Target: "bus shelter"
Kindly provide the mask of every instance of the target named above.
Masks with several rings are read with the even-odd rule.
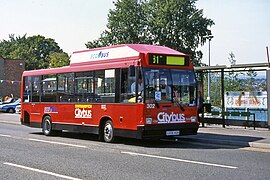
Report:
[[[270,107],[270,87],[269,89],[270,78],[269,63],[255,63],[253,64],[237,64],[228,66],[224,65],[195,67],[195,70],[198,81],[198,91],[201,91],[205,98],[205,112],[201,114],[201,122],[203,127],[205,123],[216,124],[220,124],[224,127],[227,125],[247,126],[258,127],[270,127],[269,115],[268,107]],[[249,84],[250,90],[241,89],[241,83],[243,87]],[[209,89],[210,91],[210,99],[206,99]],[[210,83],[206,84],[210,76]],[[240,86],[236,91],[235,86]],[[207,88],[210,84],[211,88]]]

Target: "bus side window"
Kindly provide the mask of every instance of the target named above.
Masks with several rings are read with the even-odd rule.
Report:
[[[44,75],[41,84],[42,89],[41,96],[41,102],[57,102],[57,79],[55,74],[50,74],[52,75]]]
[[[32,100],[31,101],[32,93],[32,86],[31,77],[24,77],[24,91],[23,98],[22,102],[31,102]]]
[[[34,76],[31,78],[32,84],[32,102],[38,102],[40,101],[41,89],[41,76]]]
[[[59,101],[62,102],[74,102],[74,73],[67,73],[65,74],[58,74],[58,88]]]
[[[131,88],[133,82],[134,84],[135,80],[135,70],[132,68],[124,68],[126,69],[121,69],[121,81],[120,79],[121,85],[121,89],[120,102],[127,103],[134,103],[135,101],[134,102],[130,101],[131,98],[135,98],[134,93],[132,93]]]
[[[104,88],[105,90],[104,95],[103,102],[111,103],[115,103],[115,69],[107,69],[109,70],[105,70],[105,85],[104,83],[105,88]]]
[[[120,102],[125,102],[125,99],[127,99],[126,95],[127,97],[128,87],[128,70],[126,67],[125,69],[121,69],[120,76],[121,76],[120,81],[121,85],[120,92],[121,90],[120,95]]]

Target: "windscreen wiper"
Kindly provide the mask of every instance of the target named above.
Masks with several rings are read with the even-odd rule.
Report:
[[[178,105],[183,112],[185,111],[184,107],[181,103],[176,101],[175,103]]]
[[[160,106],[157,100],[154,100],[155,106],[158,108],[160,108]]]

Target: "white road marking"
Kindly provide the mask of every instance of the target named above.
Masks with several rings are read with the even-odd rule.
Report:
[[[154,158],[169,160],[174,161],[190,163],[195,164],[211,166],[225,168],[233,169],[237,169],[238,167],[233,166],[229,166],[225,165],[217,164],[202,162],[189,160],[173,158],[169,157],[160,156],[147,154],[143,154],[132,152],[122,152],[120,153],[127,154],[134,156],[140,156]]]
[[[0,123],[10,124],[19,125],[22,123],[19,121],[16,122],[12,121],[8,121],[0,120]]]
[[[10,135],[0,134],[1,137],[12,137]]]
[[[36,139],[29,138],[28,140],[33,141],[46,143],[53,144],[61,145],[73,147],[82,148],[87,148],[87,146],[78,145],[65,143],[52,141],[48,141],[44,140]]]
[[[0,137],[5,137],[17,139],[21,139],[33,141],[38,142],[53,144],[61,145],[66,146],[81,148],[89,148],[86,146],[73,144],[58,142],[53,141],[49,141],[38,139],[29,138],[29,139],[22,138],[16,137],[12,137],[11,135],[1,134],[0,133]]]
[[[55,173],[51,172],[38,169],[25,166],[11,163],[6,162],[2,164],[7,165],[20,168],[32,171],[41,173],[50,175],[66,179],[73,180],[82,180],[80,179],[68,176]]]

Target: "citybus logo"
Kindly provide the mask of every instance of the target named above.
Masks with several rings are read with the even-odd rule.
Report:
[[[175,114],[174,112],[170,112],[172,113],[170,114],[164,112],[160,112],[160,114],[159,112],[157,116],[158,122],[159,123],[170,123],[185,122],[185,115],[183,114]]]
[[[105,58],[109,56],[109,52],[104,52],[100,51],[99,53],[91,54],[90,59],[96,59]]]
[[[75,105],[75,113],[74,111],[75,115],[75,118],[92,118],[92,109],[91,111],[92,105]]]

